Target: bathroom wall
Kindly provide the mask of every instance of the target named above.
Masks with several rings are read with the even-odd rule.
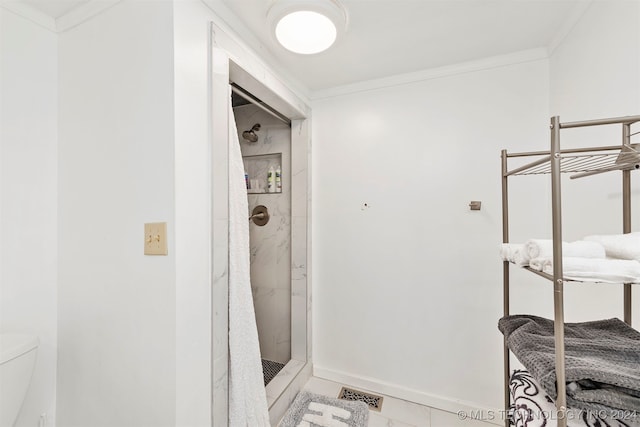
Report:
[[[282,172],[282,192],[277,194],[248,194],[249,212],[256,206],[264,204],[270,212],[270,221],[262,227],[250,222],[251,282],[262,358],[285,364],[291,359],[291,158],[291,128],[254,105],[246,105],[234,108],[234,112],[239,136],[244,131],[250,129],[256,123],[260,123],[259,140],[253,144],[240,137],[240,144],[249,178],[259,182],[261,189],[251,188],[250,193],[265,191],[266,178],[269,166],[281,164]],[[282,155],[279,160],[277,154]]]
[[[640,29],[637,25],[640,18],[640,4],[636,2],[595,2],[586,11],[564,40],[551,52],[551,107],[554,113],[571,120],[579,120],[586,117],[613,117],[638,114],[640,99],[640,82],[638,78],[640,65]]]
[[[640,4],[636,2],[593,2],[569,34],[553,52],[550,58],[551,82],[550,102],[552,115],[558,115],[564,121],[586,120],[595,118],[640,115]],[[585,234],[622,233],[622,185],[620,173],[615,172],[574,180],[566,180],[564,184],[564,217],[573,219],[565,224],[562,231],[571,239],[579,238]],[[595,285],[584,288],[567,287],[567,301],[583,300],[597,302],[597,318],[622,316],[622,287],[606,288]],[[598,128],[567,130],[561,134],[562,147],[574,147],[582,144],[603,145],[620,145],[622,133],[620,124]],[[632,174],[632,226],[634,231],[640,230],[640,175],[636,172]],[[574,319],[585,320],[594,318],[593,310],[589,312],[574,304],[567,304],[567,315]],[[640,324],[640,302],[636,294],[635,302],[634,325]],[[640,142],[637,134],[631,141]],[[635,124],[634,131],[640,131],[640,126]]]
[[[176,425],[183,426],[211,425],[213,400],[213,415],[226,418],[226,378],[212,378],[214,366],[227,366],[227,344],[222,337],[214,337],[212,323],[218,325],[220,319],[227,320],[227,313],[223,311],[227,303],[227,293],[222,291],[213,278],[226,277],[227,266],[219,265],[228,258],[222,257],[219,246],[212,245],[212,222],[225,226],[228,221],[216,218],[212,221],[212,157],[216,161],[214,169],[224,174],[228,165],[212,150],[210,120],[210,69],[208,65],[211,11],[200,2],[180,2],[173,4],[175,147],[176,308]],[[215,129],[226,136],[227,128]],[[214,112],[226,117],[226,112]]]
[[[337,88],[314,101],[313,164],[314,365],[315,374],[453,410],[465,404],[495,409],[502,407],[502,340],[496,326],[502,310],[502,267],[496,252],[501,237],[500,148],[516,151],[545,150],[549,145],[548,119],[552,113],[573,120],[638,113],[638,4],[595,2],[550,57],[528,62],[515,56],[512,65],[490,66],[490,60],[460,67],[425,73],[422,82],[400,77],[396,85],[360,84],[361,91]],[[611,217],[619,221],[620,177],[604,178],[604,185],[588,180],[575,184],[565,201],[566,235],[573,240],[586,231],[585,224],[608,224]],[[531,236],[551,237],[548,177],[510,180],[511,241],[521,241]],[[553,296],[546,282],[512,268],[512,313],[532,312],[549,318],[553,312]],[[597,317],[621,315],[620,290],[606,296],[575,287],[567,291],[567,320],[576,320]],[[469,212],[469,200],[482,200],[481,212]],[[601,198],[591,198],[601,188],[606,194]],[[637,314],[640,304],[636,298],[634,308]]]
[[[316,374],[430,404],[458,411],[461,401],[483,407],[500,408],[502,340],[496,326],[502,310],[502,265],[496,253],[501,236],[500,149],[534,150],[547,142],[548,88],[548,61],[536,58],[512,64],[488,65],[484,69],[326,98],[314,102],[313,163],[314,366]],[[543,217],[544,209],[534,209],[518,213],[529,218]],[[469,211],[470,200],[482,200],[482,211]],[[522,200],[525,192],[514,194],[513,203]]]
[[[41,415],[45,413],[45,420],[53,421],[55,417],[55,392],[57,337],[57,215],[57,104],[58,100],[57,79],[57,39],[55,34],[11,12],[0,7],[0,332],[17,332],[38,335],[40,342],[34,375],[16,426],[37,426]]]
[[[59,204],[58,411],[59,426],[176,426],[176,290],[174,210],[174,128],[173,19],[171,3],[123,1],[90,20],[59,35]],[[169,256],[143,256],[143,223],[168,222]]]
[[[0,8],[2,61],[2,327],[38,324],[44,337],[34,383],[26,402],[25,417],[18,422],[33,426],[45,412],[47,425],[54,425],[56,323],[59,327],[60,359],[58,381],[60,425],[174,425],[209,425],[212,396],[214,421],[226,420],[226,338],[221,320],[226,316],[226,301],[222,296],[226,264],[222,234],[211,237],[211,154],[216,175],[224,175],[225,159],[209,143],[219,135],[210,128],[210,24],[214,21],[214,46],[222,48],[294,109],[307,111],[303,95],[289,88],[296,83],[282,70],[275,71],[259,41],[238,36],[234,29],[241,28],[220,2],[211,1],[208,8],[201,0],[170,2],[124,1],[56,36]],[[169,257],[142,257],[142,223],[167,220],[169,227]],[[14,133],[34,144],[37,149],[24,152],[7,143]],[[29,260],[14,263],[18,251],[21,256],[29,247]],[[27,197],[32,210],[14,208]],[[56,301],[55,287],[58,265],[60,301]],[[32,45],[25,56],[23,33]],[[306,253],[297,266],[306,272]],[[23,106],[34,94],[38,103]],[[215,191],[226,184],[215,178]],[[212,347],[216,376],[212,382]],[[218,292],[211,298],[212,278]],[[306,232],[306,204],[304,221],[297,220]],[[305,276],[295,281],[306,287]],[[212,312],[217,330],[212,333]],[[35,257],[43,263],[33,268]],[[61,143],[56,154],[58,130]]]

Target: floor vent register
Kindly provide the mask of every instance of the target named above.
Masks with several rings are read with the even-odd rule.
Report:
[[[369,406],[369,409],[379,412],[381,411],[383,401],[383,397],[376,395],[353,389],[345,387],[342,387],[338,397],[339,399],[353,401],[361,401],[365,403]]]

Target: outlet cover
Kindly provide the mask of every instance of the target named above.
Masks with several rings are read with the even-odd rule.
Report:
[[[161,222],[157,223],[144,223],[144,255],[168,255],[167,234],[166,228],[167,230],[166,222]]]

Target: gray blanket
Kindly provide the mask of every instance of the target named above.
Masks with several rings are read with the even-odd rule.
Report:
[[[618,319],[609,319],[600,321],[565,324],[565,364],[567,388],[567,403],[569,407],[595,411],[606,411],[614,416],[621,411],[640,411],[640,333]],[[508,346],[514,354],[553,399],[557,399],[555,364],[555,353],[553,321],[541,317],[525,315],[514,315],[500,319],[498,327],[506,338]]]

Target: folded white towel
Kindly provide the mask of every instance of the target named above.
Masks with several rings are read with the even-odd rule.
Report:
[[[595,241],[586,241],[582,240],[573,242],[563,242],[562,247],[563,257],[598,258],[606,258],[605,248],[599,243]],[[525,249],[529,259],[553,257],[553,241],[542,239],[530,239],[525,244]]]
[[[604,247],[608,257],[629,260],[633,260],[640,261],[640,232],[636,232],[635,233],[608,235],[596,235],[586,236],[584,240],[596,242],[600,243]]]
[[[640,283],[640,262],[633,260],[607,259],[595,259],[571,257],[563,257],[563,273],[565,278],[569,280],[614,283]],[[553,274],[553,259],[549,257],[531,260],[531,267],[544,272],[548,274]]]

